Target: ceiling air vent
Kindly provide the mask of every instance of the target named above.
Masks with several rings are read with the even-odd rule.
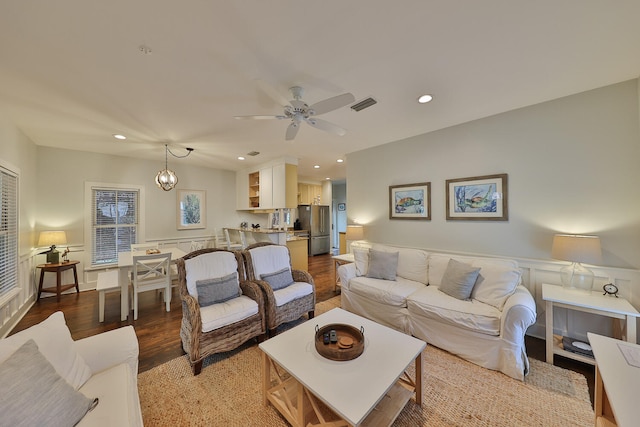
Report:
[[[249,156],[256,156],[260,154],[261,153],[256,151],[252,151],[246,154]]]
[[[357,112],[374,105],[378,102],[376,100],[370,97],[351,106],[350,108]]]

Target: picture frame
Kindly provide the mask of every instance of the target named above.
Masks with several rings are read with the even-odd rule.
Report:
[[[346,209],[346,204],[344,203],[338,203],[338,211],[345,211]]]
[[[508,221],[508,174],[503,174],[489,175],[446,180],[446,220],[504,221]]]
[[[202,229],[206,228],[206,192],[203,190],[178,190],[177,195],[177,230]]]
[[[418,183],[389,186],[389,219],[418,220],[431,220],[431,182]]]

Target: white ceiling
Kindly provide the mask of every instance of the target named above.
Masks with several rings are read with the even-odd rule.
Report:
[[[298,157],[300,180],[345,179],[347,165],[335,161],[355,151],[640,76],[640,1],[562,0],[436,0],[329,0],[312,2],[307,0],[180,0],[25,0],[1,2],[0,9],[0,108],[38,145],[163,160],[165,142],[179,155],[186,146],[196,150],[188,159],[169,159],[169,163],[182,162],[235,170],[283,156]],[[343,138],[303,125],[295,141],[283,140],[288,122],[275,120],[245,121],[233,119],[233,115],[282,114],[282,109],[258,87],[256,78],[267,83],[289,98],[288,88],[296,84],[305,88],[304,98],[309,104],[349,91],[359,100],[372,96],[379,104],[357,113],[346,106],[321,117],[348,130]],[[433,93],[435,100],[420,106],[415,99],[422,93]],[[235,158],[255,149],[261,153],[242,162]],[[112,138],[115,132],[129,136],[123,143]],[[153,50],[149,56],[140,51],[141,44]]]

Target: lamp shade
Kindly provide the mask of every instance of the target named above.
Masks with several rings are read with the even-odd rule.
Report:
[[[351,225],[347,226],[347,227],[345,239],[348,240],[354,241],[361,240],[364,238],[364,230],[363,232],[364,227],[360,225]]]
[[[552,246],[551,257],[555,259],[590,264],[600,264],[602,260],[600,241],[599,236],[578,235],[556,234],[554,237]]]
[[[67,243],[66,235],[65,231],[42,231],[39,236],[38,247],[53,246],[58,245],[62,245]]]

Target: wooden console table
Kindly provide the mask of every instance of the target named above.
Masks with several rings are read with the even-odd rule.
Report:
[[[37,268],[41,269],[37,299],[38,301],[42,292],[53,293],[57,293],[57,300],[59,303],[62,292],[75,287],[78,294],[79,292],[79,287],[76,266],[80,261],[67,261],[69,262],[44,264],[37,265]],[[47,272],[56,272],[56,287],[43,288],[44,274]],[[62,271],[73,269],[74,283],[62,285]]]

